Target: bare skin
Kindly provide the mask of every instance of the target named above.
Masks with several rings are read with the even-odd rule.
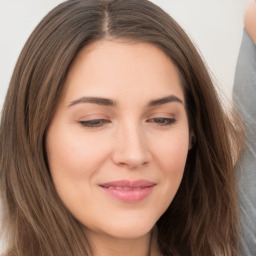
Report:
[[[255,44],[256,42],[256,2],[252,2],[248,7],[245,13],[244,18],[244,25],[246,30],[254,42]]]

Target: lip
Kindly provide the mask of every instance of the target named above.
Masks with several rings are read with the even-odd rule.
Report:
[[[153,189],[156,184],[150,181],[146,180],[137,180],[133,181],[129,180],[117,180],[119,181],[115,181],[104,183],[99,185],[107,194],[122,201],[129,202],[138,202],[149,196]]]

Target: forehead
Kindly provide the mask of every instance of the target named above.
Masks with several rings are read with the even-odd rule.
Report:
[[[146,43],[139,43],[116,40],[101,40],[84,47],[78,54],[72,64],[67,77],[65,85],[65,95],[71,100],[76,97],[80,97],[84,95],[108,97],[113,98],[123,96],[131,97],[135,100],[138,95],[146,97],[160,98],[169,94],[175,94],[184,100],[184,97],[178,70],[169,57],[161,50],[152,44]]]

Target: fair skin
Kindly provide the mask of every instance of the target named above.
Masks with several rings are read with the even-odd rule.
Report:
[[[95,256],[131,256],[145,256],[149,255],[151,232],[156,222],[169,206],[177,191],[182,178],[188,151],[190,147],[190,135],[183,91],[177,69],[166,55],[156,47],[150,44],[111,40],[101,40],[83,48],[78,55],[72,65],[67,77],[63,94],[47,133],[46,140],[46,147],[49,166],[55,187],[63,202],[73,215],[83,226],[88,240],[95,252]],[[155,244],[151,248],[151,255],[160,255],[158,248]]]
[[[244,18],[244,25],[246,30],[256,45],[256,2],[252,2],[248,7],[245,13]]]

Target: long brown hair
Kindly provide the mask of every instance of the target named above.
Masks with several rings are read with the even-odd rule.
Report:
[[[147,42],[155,45],[167,54],[178,68],[183,84],[190,126],[195,134],[194,146],[189,152],[182,183],[172,203],[156,224],[158,228],[158,243],[164,255],[190,255],[194,256],[229,255],[238,255],[238,215],[232,153],[236,153],[236,147],[240,144],[234,128],[223,110],[204,63],[188,37],[172,18],[157,6],[146,0],[71,0],[61,4],[51,11],[34,30],[24,47],[14,70],[3,109],[0,132],[0,189],[4,214],[4,224],[6,232],[8,255],[35,256],[54,256],[58,255],[75,256],[93,255],[80,225],[61,202],[54,187],[47,164],[44,138],[58,103],[69,68],[80,49],[94,41],[106,38],[116,39],[122,38],[138,42]]]

